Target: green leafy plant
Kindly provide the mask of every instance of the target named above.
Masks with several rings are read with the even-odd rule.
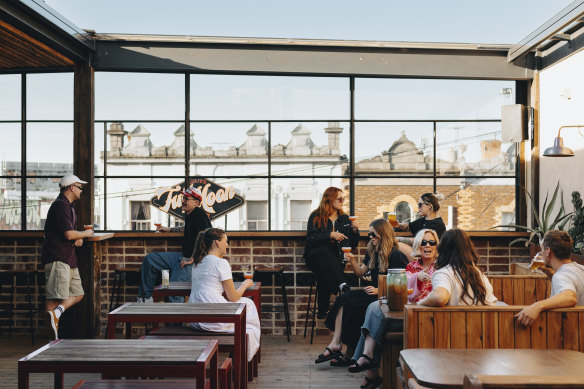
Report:
[[[510,245],[521,242],[525,242],[526,248],[530,243],[539,244],[542,242],[543,236],[547,231],[557,229],[562,230],[572,217],[572,212],[566,214],[563,198],[563,191],[561,190],[558,182],[551,198],[548,203],[548,197],[549,193],[547,194],[543,205],[541,214],[534,204],[532,196],[525,190],[526,195],[530,198],[531,210],[537,227],[531,227],[513,224],[501,225],[493,227],[513,228],[524,230],[530,233],[529,237],[523,237],[513,240]],[[560,206],[554,218],[552,214],[559,196],[560,202]]]
[[[584,254],[584,205],[580,194],[577,190],[572,193],[572,198],[571,200],[574,208],[573,215],[571,222],[572,227],[567,231],[574,241],[573,252],[581,254]]]

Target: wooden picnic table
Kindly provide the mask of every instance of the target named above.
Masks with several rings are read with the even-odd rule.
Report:
[[[247,368],[246,327],[246,303],[240,303],[127,303],[108,313],[108,338],[112,340],[115,336],[115,323],[126,323],[126,338],[131,337],[132,323],[188,323],[192,322],[221,323],[234,323],[234,350],[233,367],[235,388],[247,389]]]
[[[63,373],[101,373],[103,377],[187,377],[196,378],[196,389],[217,388],[218,380],[218,345],[216,340],[125,340],[81,339],[59,339],[51,342],[18,361],[18,389],[27,389],[29,385],[29,373],[54,373],[54,388],[63,389]],[[207,378],[206,369],[210,370]]]
[[[464,375],[497,376],[509,376],[508,385],[521,384],[529,381],[532,376],[538,376],[544,373],[549,377],[549,384],[554,384],[559,377],[566,376],[580,379],[584,384],[584,371],[578,367],[584,366],[584,353],[568,350],[500,349],[407,349],[400,352],[400,364],[407,380],[408,370],[420,385],[436,388],[463,388]]]
[[[183,296],[187,297],[190,296],[192,284],[191,281],[171,281],[168,288],[163,288],[161,284],[155,287],[152,295],[154,302],[162,302],[166,297],[175,296]],[[254,284],[244,292],[243,296],[251,298],[253,300],[258,312],[258,316],[261,317],[261,282],[254,282]],[[234,282],[236,290],[241,286],[242,282]]]

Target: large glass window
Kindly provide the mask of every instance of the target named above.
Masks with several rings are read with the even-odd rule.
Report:
[[[513,219],[515,212],[515,188],[518,181],[516,145],[501,142],[500,106],[512,103],[514,82],[506,81],[355,78],[352,96],[350,77],[321,77],[97,72],[95,76],[95,221],[99,230],[153,230],[155,224],[174,226],[182,224],[178,190],[189,179],[210,180],[221,187],[206,188],[204,206],[214,225],[231,230],[305,230],[309,213],[318,206],[324,189],[333,185],[346,191],[345,211],[357,215],[361,227],[390,212],[402,222],[416,219],[419,195],[436,191],[443,199],[440,213],[448,225],[480,231]],[[73,74],[0,75],[0,156],[2,164],[0,195],[0,229],[42,229],[49,205],[58,194],[58,178],[73,171]],[[151,201],[162,193],[172,193],[168,200],[174,207],[153,206]],[[218,204],[229,203],[230,193],[238,198],[227,214],[217,210]]]

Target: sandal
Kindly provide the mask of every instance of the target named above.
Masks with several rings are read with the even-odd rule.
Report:
[[[346,355],[341,354],[339,357],[334,359],[330,361],[330,366],[337,367],[346,367],[351,365],[355,363],[356,362]]]
[[[332,360],[338,358],[342,355],[341,350],[331,350],[328,346],[324,349],[330,353],[328,355],[320,354],[316,360],[315,361],[316,364]]]
[[[374,359],[364,354],[363,354],[359,357],[362,357],[369,361],[361,365],[359,365],[357,361],[356,361],[354,365],[349,367],[348,371],[352,373],[355,373],[375,368],[375,363]]]
[[[381,385],[383,381],[381,377],[379,376],[375,377],[377,378],[369,379],[368,377],[364,377],[366,381],[366,384],[360,386],[360,389],[374,389]]]

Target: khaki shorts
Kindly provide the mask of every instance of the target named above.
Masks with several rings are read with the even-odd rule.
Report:
[[[63,300],[71,297],[84,295],[78,268],[71,269],[69,265],[60,261],[55,261],[45,265],[46,287],[46,299],[51,300]]]

